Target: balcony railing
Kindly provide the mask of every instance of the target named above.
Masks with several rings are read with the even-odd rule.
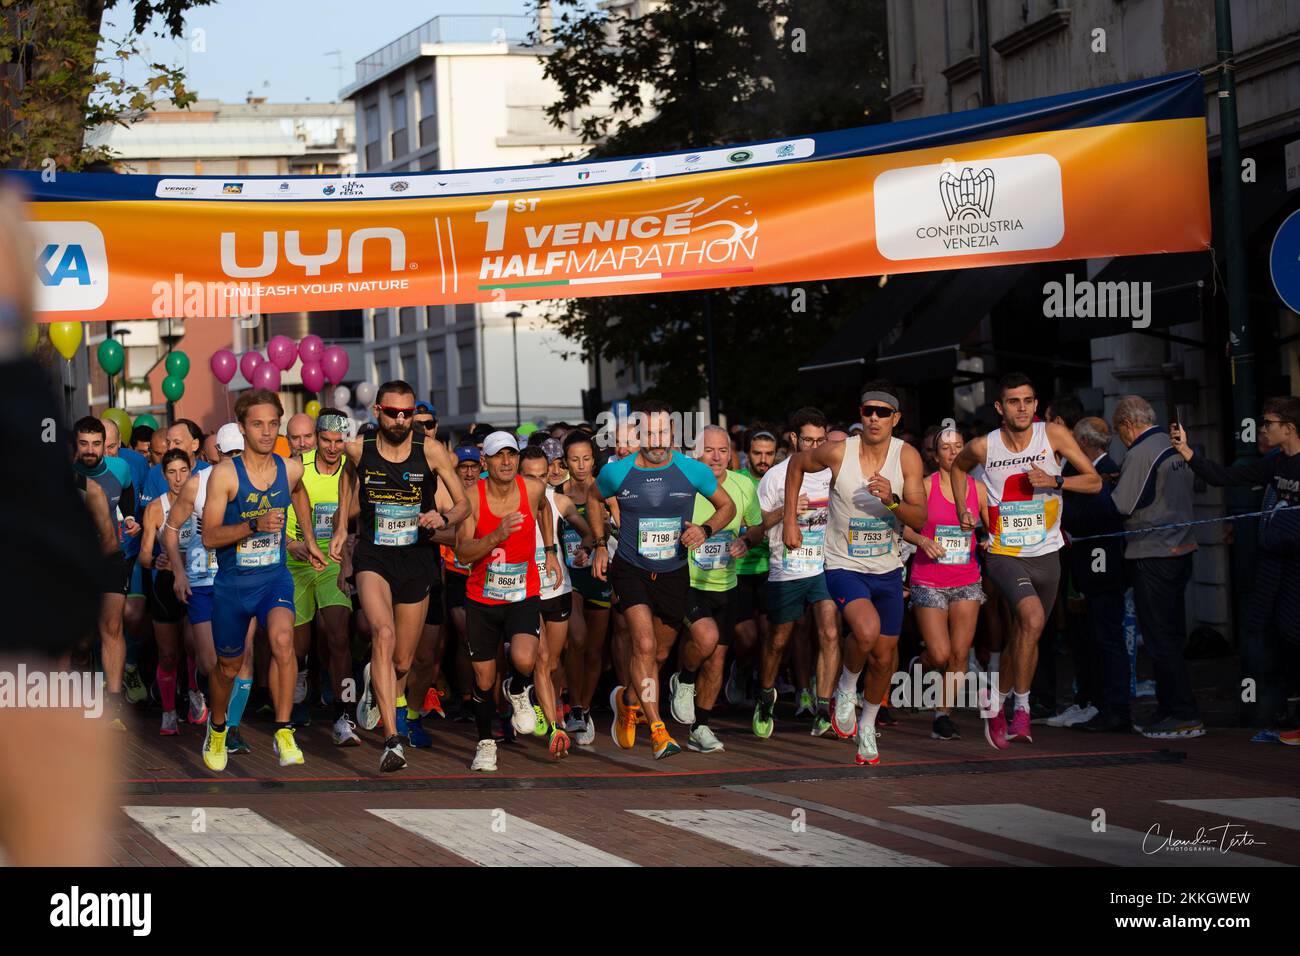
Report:
[[[362,82],[383,73],[400,60],[418,50],[423,44],[454,43],[524,43],[536,24],[532,17],[517,15],[443,15],[432,19],[356,62],[356,82]]]

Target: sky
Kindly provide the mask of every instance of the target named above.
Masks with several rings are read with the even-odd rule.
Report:
[[[148,47],[148,61],[184,66],[189,88],[203,98],[216,98],[226,102],[242,102],[249,93],[277,102],[335,102],[339,88],[353,82],[355,62],[437,15],[461,14],[523,15],[531,4],[526,0],[271,0],[222,0],[187,14],[185,39],[157,38],[148,33],[140,41]],[[104,34],[119,37],[130,22],[131,2],[120,0],[105,16]],[[149,71],[137,65],[125,73],[129,79],[142,83]],[[487,20],[461,23],[461,29],[491,31]]]

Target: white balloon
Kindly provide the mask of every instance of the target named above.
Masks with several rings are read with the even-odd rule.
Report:
[[[356,387],[356,397],[358,404],[364,407],[370,406],[375,399],[376,391],[376,386],[367,381],[359,383]]]
[[[335,389],[334,396],[334,406],[342,408],[347,406],[352,396],[350,389],[344,385],[340,385]]]
[[[355,438],[358,432],[358,423],[354,411],[344,403],[340,403],[336,406],[343,413],[347,420],[345,430],[345,439],[350,440]]]

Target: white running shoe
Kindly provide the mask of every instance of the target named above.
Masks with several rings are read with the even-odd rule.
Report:
[[[1098,713],[1098,709],[1092,706],[1083,707],[1073,704],[1063,712],[1043,721],[1047,726],[1056,727],[1070,727],[1089,720]]]
[[[371,685],[371,663],[366,663],[363,673],[363,689],[357,703],[357,725],[368,731],[372,731],[379,725],[381,714],[373,695]]]
[[[516,733],[522,735],[533,734],[536,728],[536,716],[528,695],[526,686],[521,693],[515,694],[510,693],[511,678],[506,678],[502,684],[502,690],[509,700],[512,712],[512,725]]]
[[[575,709],[570,709],[569,713],[564,721],[563,729],[566,733],[573,734],[580,732],[586,726],[586,722],[582,719],[578,717]]]
[[[293,701],[295,705],[303,703],[305,701],[308,689],[308,676],[307,672],[303,670],[299,670],[296,677]]]
[[[876,739],[877,735],[874,727],[867,721],[860,721],[858,731],[858,742],[857,753],[855,757],[855,763],[859,765],[875,765],[879,763],[879,757]]]
[[[358,746],[362,743],[355,731],[356,724],[344,713],[336,721],[333,726],[332,739],[334,744],[338,746]]]
[[[695,752],[704,753],[723,752],[725,748],[708,725],[703,725],[692,730],[687,741],[687,748]]]
[[[858,722],[855,704],[855,695],[836,694],[833,700],[833,705],[831,725],[836,735],[842,739],[848,739],[853,737],[856,731]]]
[[[594,720],[589,711],[585,715],[585,722],[582,729],[578,730],[573,738],[574,742],[578,745],[583,746],[592,746],[596,738],[596,729]]]
[[[687,726],[693,725],[695,719],[695,709],[694,704],[696,691],[694,683],[686,684],[681,682],[678,673],[674,673],[670,678],[669,684],[670,698],[670,709],[672,717],[677,723]]]
[[[389,746],[385,746],[380,762],[380,769],[381,773],[395,772],[406,767],[406,762],[403,748],[400,741]]]
[[[188,722],[192,724],[206,723],[208,718],[208,710],[204,696],[201,692],[191,689],[188,693],[189,707]]]
[[[479,740],[477,746],[476,753],[470,768],[472,771],[485,772],[495,772],[497,768],[497,746],[495,740]]]

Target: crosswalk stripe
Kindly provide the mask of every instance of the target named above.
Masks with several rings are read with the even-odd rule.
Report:
[[[1180,800],[1165,800],[1161,802],[1210,813],[1219,814],[1228,819],[1239,818],[1300,831],[1300,799],[1287,797],[1260,797],[1250,798]]]
[[[1157,850],[1165,838],[1109,824],[1103,832],[1093,832],[1091,818],[1074,816],[1022,804],[898,806],[894,809],[1011,840],[1042,847],[1105,863],[1124,866],[1281,866],[1285,864],[1239,852],[1220,853],[1216,848],[1200,851]],[[1194,833],[1175,835],[1189,840]],[[1168,827],[1161,831],[1168,836]]]
[[[373,809],[366,811],[481,866],[553,866],[630,867],[636,864],[519,817],[495,809],[418,809],[412,810]]]
[[[123,811],[191,866],[292,866],[333,867],[343,865],[310,844],[247,808],[210,807],[200,808],[160,806],[124,806]],[[202,816],[195,816],[195,810],[201,810]]]
[[[938,866],[942,864],[851,838],[831,831],[805,825],[795,830],[796,820],[762,810],[630,810],[629,812],[780,863],[796,866]]]

